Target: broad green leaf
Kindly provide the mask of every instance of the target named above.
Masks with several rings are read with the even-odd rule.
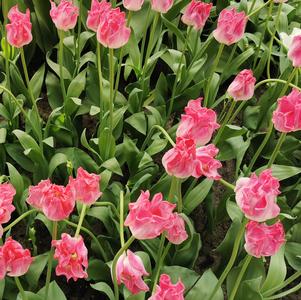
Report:
[[[52,299],[67,300],[67,299],[63,292],[56,282],[57,281],[52,281],[49,285],[48,299]],[[44,296],[45,294],[45,287],[43,287],[37,294],[41,296]]]
[[[45,70],[45,65],[43,64],[33,76],[30,81],[30,86],[31,88],[35,99],[37,99],[40,95],[44,80]]]
[[[281,181],[297,175],[301,173],[301,168],[291,166],[279,165],[272,165],[272,172],[273,176],[274,176]],[[266,167],[265,166],[255,170],[256,174],[258,174],[263,171]]]
[[[49,168],[48,177],[51,177],[56,168],[60,165],[67,163],[68,159],[66,155],[62,153],[56,153],[51,159],[49,163]]]
[[[114,300],[115,299],[114,294],[111,288],[107,283],[103,282],[98,282],[100,283],[92,284],[91,285],[92,288],[105,294],[106,294],[106,295],[110,300]]]
[[[126,122],[132,126],[134,128],[141,133],[145,135],[146,133],[146,120],[144,112],[138,112],[140,113],[136,113],[127,118],[125,121]]]

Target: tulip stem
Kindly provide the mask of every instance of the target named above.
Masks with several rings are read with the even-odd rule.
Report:
[[[273,34],[272,34],[269,45],[268,57],[267,64],[267,76],[269,80],[271,78],[270,69],[271,59],[273,43],[275,35],[277,31],[277,28],[279,23],[282,7],[282,2],[281,2],[278,7],[278,10],[275,22]]]
[[[16,284],[21,295],[22,300],[27,300],[27,297],[20,281],[18,277],[14,277],[15,281]]]
[[[101,66],[101,47],[99,42],[97,40],[97,50],[96,48],[97,56],[97,66],[99,85],[99,98],[100,102],[99,104],[100,112],[99,119],[99,123],[100,125],[102,120],[104,108],[103,100],[104,102],[103,95],[103,80]],[[100,147],[100,142],[99,145]]]
[[[124,194],[122,190],[120,193],[120,207],[119,220],[119,225],[120,237],[121,247],[123,247],[125,242],[124,237]]]
[[[204,96],[204,107],[207,107],[208,104],[210,107],[210,102],[208,98],[209,96],[210,87],[212,79],[213,79],[214,73],[217,67],[222,54],[223,50],[225,46],[224,44],[220,44],[219,47],[218,52],[216,56],[212,65],[212,67],[209,74],[208,79],[206,86],[206,88]]]
[[[266,6],[272,1],[274,0],[270,0],[268,1],[258,8],[252,12],[248,14],[247,18],[249,19],[250,17],[256,14],[262,9]]]
[[[134,235],[133,237],[132,235],[125,244],[120,249],[115,256],[112,263],[112,275],[113,279],[114,289],[115,300],[119,300],[119,290],[118,286],[116,270],[117,262],[119,258],[129,247],[133,242],[135,239]]]
[[[284,86],[285,92],[288,87],[289,86],[293,88],[298,89],[300,92],[301,90],[301,88],[289,82],[284,80],[271,78],[272,79],[266,79],[261,81],[256,84],[254,89],[256,90],[258,87],[264,84],[272,82],[281,83],[286,84],[286,86],[285,88]]]
[[[149,141],[152,136],[153,133],[156,129],[162,132],[163,134],[173,147],[175,146],[175,143],[170,136],[163,127],[162,127],[158,125],[154,125],[149,132],[146,138],[143,143],[142,148],[141,146],[141,151],[144,151]]]
[[[79,70],[80,56],[80,39],[81,31],[82,13],[83,9],[82,8],[82,0],[79,0],[79,14],[78,21],[77,36],[77,40],[76,57],[76,72],[77,74]]]
[[[86,228],[82,226],[81,227],[81,231],[85,232],[86,233],[93,239],[95,243],[98,247],[101,254],[105,262],[107,262],[109,259],[106,254],[106,253],[103,248],[99,242],[97,238],[91,231]],[[74,223],[67,220],[63,220],[65,223],[75,228],[77,228],[77,224]]]
[[[301,289],[301,281],[299,284],[292,288],[286,291],[270,297],[264,298],[266,300],[278,299],[282,299],[286,296],[292,293],[294,293],[300,289]]]
[[[232,190],[236,189],[235,188],[235,186],[225,180],[221,178],[220,180],[219,178],[219,182],[228,188]]]
[[[75,234],[76,239],[79,236],[81,228],[84,218],[86,214],[87,206],[86,204],[83,204],[82,207],[79,221],[78,222],[77,228]]]
[[[239,113],[246,104],[248,102],[244,101],[241,101],[240,105],[239,105],[235,111],[232,116],[229,120],[228,123],[231,124],[232,124],[232,123],[235,119]]]
[[[294,68],[289,77],[287,81],[286,82],[286,83],[281,92],[279,97],[280,97],[284,96],[287,90],[290,85],[295,86],[290,83],[293,81],[293,80],[295,76],[298,71],[298,68]],[[298,86],[297,88],[300,90],[300,89]]]
[[[140,71],[142,68],[143,59],[144,55],[145,45],[147,33],[147,27],[148,25],[151,12],[151,7],[150,4],[148,10],[145,24],[143,32],[144,32],[142,40],[140,55],[140,61],[139,59],[140,65]]]
[[[11,229],[12,228],[22,220],[28,216],[29,215],[35,212],[37,212],[36,209],[32,209],[28,211],[27,211],[21,215],[11,223],[3,229],[3,232],[5,232]]]
[[[217,134],[214,139],[214,144],[218,144],[218,143],[226,126],[232,114],[236,104],[236,103],[237,102],[232,99],[229,100],[232,101],[231,105],[224,119],[220,128],[219,129]]]
[[[209,300],[215,299],[214,297],[218,290],[219,289],[226,278],[228,274],[232,268],[235,262],[239,248],[245,229],[246,224],[248,220],[246,218],[242,223],[236,238],[234,244],[231,256],[229,261],[227,265],[219,279],[215,286],[213,291],[208,299]]]
[[[52,264],[54,252],[54,249],[51,245],[51,250],[49,251],[47,267],[46,279],[45,286],[45,293],[44,300],[47,300],[48,298],[49,289],[50,279],[51,281]],[[52,241],[55,240],[56,240],[57,235],[58,223],[59,222],[56,221],[52,222]]]
[[[270,168],[274,162],[286,137],[286,133],[284,132],[282,132],[279,139],[278,140],[277,144],[272,154],[268,163],[267,168]]]
[[[115,85],[113,101],[115,101],[117,95],[120,79],[122,63],[124,49],[124,45],[123,47],[121,47],[119,55],[119,60],[117,72],[116,76]],[[129,27],[132,15],[132,11],[129,11],[128,15],[127,20],[126,26]]]
[[[246,271],[248,266],[252,259],[252,256],[248,255],[247,255],[244,263],[241,269],[235,282],[234,286],[230,295],[229,300],[234,300],[234,298],[236,294],[239,287],[241,281]]]
[[[59,65],[60,81],[61,91],[62,91],[64,107],[66,108],[66,91],[64,81],[63,64],[63,50],[64,44],[63,46],[64,37],[64,33],[62,30],[58,30],[59,38]]]
[[[185,53],[187,49],[189,37],[190,34],[192,29],[192,26],[189,26],[187,32],[187,34],[180,58],[180,59],[176,73],[176,75],[172,90],[172,93],[169,106],[168,111],[166,118],[166,122],[164,123],[168,123],[168,121],[172,112],[173,107],[174,103],[177,86],[178,81],[181,74],[182,67],[182,63],[184,56],[185,58]]]

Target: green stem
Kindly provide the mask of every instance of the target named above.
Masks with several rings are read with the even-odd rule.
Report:
[[[141,50],[139,64],[140,62],[140,71],[142,67],[142,65],[144,54],[145,46],[147,33],[147,29],[149,21],[150,16],[152,9],[151,11],[151,7],[150,4],[148,10],[145,24],[143,32],[144,32],[142,40]]]
[[[123,247],[125,243],[124,236],[124,194],[122,190],[120,193],[120,207],[119,220],[120,218],[119,224],[119,228],[120,238],[121,246]]]
[[[63,46],[64,36],[64,31],[60,30],[58,30],[59,38],[59,67],[60,79],[60,83],[61,89],[63,96],[64,108],[66,104],[66,97],[67,99],[65,86],[64,82],[63,65],[63,52],[64,44]]]
[[[284,132],[282,132],[275,148],[272,154],[268,163],[267,168],[270,168],[274,162],[286,137],[286,133]]]
[[[219,182],[228,188],[232,190],[236,189],[235,188],[235,186],[225,180],[221,178],[220,180],[219,178]]]
[[[252,11],[255,5],[256,1],[257,0],[253,0],[249,11],[248,12],[249,15]]]
[[[229,120],[228,123],[231,124],[232,124],[232,123],[235,119],[236,117],[245,105],[246,105],[247,101],[241,101],[240,105],[238,107],[235,111],[232,116]]]
[[[149,141],[152,136],[153,133],[156,129],[162,132],[163,134],[173,147],[175,146],[175,143],[169,135],[164,128],[158,125],[154,125],[149,132],[146,138],[143,143],[142,148],[141,146],[141,151],[144,151]]]
[[[3,232],[5,232],[11,229],[12,228],[22,220],[28,216],[29,215],[35,212],[38,212],[34,209],[32,209],[26,212],[21,215],[11,223],[3,229]]]
[[[181,179],[178,179],[177,190],[177,197],[178,195],[177,202],[177,207],[178,213],[182,213],[183,209],[183,204],[182,195],[181,186],[182,182]]]
[[[168,196],[168,200],[169,202],[173,202],[174,199],[177,194],[178,188],[178,180],[180,179],[176,178],[178,177],[172,176],[170,188]]]
[[[272,79],[269,79],[263,80],[256,84],[255,86],[255,90],[260,86],[267,83],[271,82],[282,83],[287,85],[282,89],[286,91],[288,87],[289,86],[293,88],[298,89],[300,92],[301,90],[301,88],[289,82],[284,80],[271,78]],[[281,92],[282,96],[283,96],[285,92]]]
[[[97,56],[97,66],[99,85],[99,90],[100,102],[99,104],[100,110],[99,122],[100,124],[103,116],[104,105],[103,107],[103,80],[101,66],[101,47],[99,42],[97,40],[97,50],[96,48]]]
[[[291,83],[293,80],[295,76],[298,71],[298,68],[294,68],[289,77],[287,81],[286,82],[286,83],[281,92],[279,97],[280,97],[284,96],[289,86],[292,85]],[[298,86],[297,88],[300,90],[300,89]]]
[[[225,45],[224,44],[220,44],[219,47],[218,52],[212,65],[212,67],[210,71],[208,79],[204,96],[204,107],[207,107],[208,104],[210,104],[210,102],[208,98],[209,97],[210,85],[215,71],[217,67],[223,51]]]
[[[221,126],[218,131],[217,135],[215,136],[214,141],[213,143],[216,144],[219,142],[220,138],[221,137],[224,130],[232,114],[236,104],[236,101],[232,100],[231,106],[230,107],[223,121]]]
[[[119,218],[119,213],[116,208],[114,204],[110,202],[96,202],[92,205],[95,206],[110,206],[117,217]]]
[[[241,269],[235,282],[234,286],[230,295],[229,300],[234,300],[234,298],[240,285],[240,283],[247,268],[252,259],[252,256],[248,255],[247,256],[243,265]]]
[[[181,73],[182,67],[182,62],[186,52],[188,44],[189,36],[191,32],[192,26],[189,26],[188,29],[187,34],[182,52],[176,73],[176,75],[172,90],[172,93],[169,106],[167,115],[166,119],[166,123],[167,123],[171,114],[173,108],[175,97],[177,85]]]
[[[14,277],[15,281],[16,284],[21,295],[22,300],[27,300],[27,297],[20,281],[18,277]]]
[[[134,235],[133,237],[132,235],[127,242],[122,246],[115,256],[112,263],[112,273],[114,288],[114,292],[115,300],[119,300],[119,290],[117,281],[116,268],[117,262],[119,258],[129,247],[133,242],[135,239]]]
[[[281,2],[278,8],[277,17],[276,15],[275,25],[274,29],[273,34],[270,40],[269,47],[268,57],[267,64],[267,76],[269,79],[271,78],[270,71],[271,57],[272,53],[272,49],[274,37],[277,31],[278,23],[279,25],[280,16],[282,8],[282,2]]]
[[[106,263],[110,259],[108,258],[106,253],[101,245],[98,240],[96,236],[89,230],[83,226],[81,226],[81,231],[82,231],[88,234],[94,241],[96,245],[97,245],[102,256]],[[78,225],[74,223],[67,220],[63,220],[65,223],[75,228],[77,228]]]
[[[86,214],[87,206],[86,204],[83,204],[82,207],[79,221],[78,222],[77,228],[75,233],[75,237],[78,237],[81,229],[81,225],[82,226],[85,215]]]
[[[281,299],[290,294],[294,293],[300,289],[301,289],[301,281],[299,284],[292,288],[286,291],[270,297],[264,298],[266,300],[278,299],[282,298]]]
[[[266,6],[272,1],[274,0],[270,0],[268,1],[258,8],[249,14],[248,14],[247,18],[250,19],[250,17],[256,14],[262,9]]]
[[[52,264],[54,252],[54,248],[52,246],[51,249],[49,253],[47,267],[46,279],[45,286],[45,295],[44,300],[47,300],[48,298],[49,289],[50,279],[51,281]],[[57,231],[58,225],[57,221],[53,221],[55,222],[52,222],[53,227],[52,228],[52,240],[56,240],[57,235]]]
[[[78,23],[77,40],[76,57],[76,71],[77,73],[79,69],[80,57],[80,37],[81,31],[82,13],[82,0],[79,0],[80,4],[79,5],[79,12]]]
[[[233,59],[235,53],[238,46],[237,42],[232,48],[230,55],[226,63],[224,70],[228,70],[231,63]],[[220,80],[219,78],[219,82],[220,84],[223,80],[225,72],[221,73]]]
[[[265,297],[269,296],[282,289],[292,282],[296,280],[297,278],[301,276],[301,271],[297,271],[297,272],[284,281],[283,283],[263,293],[264,298]]]
[[[235,240],[231,256],[229,261],[227,265],[219,279],[215,286],[213,291],[209,297],[208,300],[212,300],[215,299],[214,297],[218,290],[219,289],[226,278],[228,274],[232,268],[235,262],[239,248],[245,229],[246,224],[248,220],[247,219],[242,222],[242,223],[239,231]]]

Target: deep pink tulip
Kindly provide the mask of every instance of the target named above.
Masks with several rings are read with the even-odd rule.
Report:
[[[52,1],[51,2],[51,6],[50,15],[54,24],[55,24],[56,28],[60,30],[67,31],[74,28],[76,26],[77,20],[79,13],[79,8],[72,3],[71,1],[67,0],[61,0],[58,6]]]
[[[254,221],[250,221],[246,226],[245,239],[245,251],[252,256],[259,258],[263,256],[271,256],[277,253],[280,248],[285,242],[285,234],[283,226],[281,222],[279,221],[273,225],[269,226],[264,223],[258,223]]]
[[[33,260],[30,253],[29,249],[24,249],[21,244],[9,237],[5,242],[4,245],[0,247],[0,262],[4,263],[4,266],[0,266],[0,279],[3,275],[4,269],[7,275],[13,277],[18,277],[24,275],[28,270]]]
[[[294,36],[291,44],[289,47],[288,53],[288,57],[292,62],[293,66],[297,68],[301,67],[301,35],[297,35],[295,36]]]
[[[254,94],[254,89],[256,81],[256,79],[253,75],[253,74],[252,70],[249,70],[245,69],[238,74],[228,88],[227,92],[235,101],[244,100],[248,100],[252,98]]]
[[[86,172],[81,166],[77,171],[77,176],[75,179],[71,177],[69,179],[69,183],[68,185],[71,190],[74,194],[75,200],[76,200],[83,203],[83,204],[90,205],[96,202],[96,201],[102,194],[100,191],[100,185],[99,187],[101,176],[96,174]]]
[[[0,225],[9,221],[11,217],[11,213],[15,210],[15,208],[12,204],[14,196],[15,196],[16,192],[15,188],[9,183],[4,183],[0,184]]]
[[[83,240],[82,236],[76,237],[72,237],[66,233],[61,234],[61,240],[53,240],[51,245],[57,249],[55,249],[54,258],[58,260],[58,264],[56,268],[56,276],[65,275],[68,281],[71,277],[75,282],[79,278],[87,278],[88,276],[86,270],[88,266],[88,252]]]
[[[185,229],[185,223],[183,219],[179,214],[175,213],[173,213],[170,218],[167,226],[166,231],[167,235],[166,236],[169,241],[174,244],[178,245],[185,241],[188,237],[188,235]]]
[[[165,153],[162,159],[162,163],[166,171],[169,175],[174,176],[178,178],[185,178],[191,176],[193,173],[194,168],[194,164],[196,157],[196,146],[194,140],[190,138],[189,139],[181,137],[177,137],[175,147],[171,149]]]
[[[95,32],[97,32],[98,27],[101,20],[104,16],[110,9],[111,7],[111,3],[110,3],[105,0],[100,1],[100,2],[97,0],[92,0],[91,7],[90,11],[88,11],[88,15],[86,24],[89,29]]]
[[[164,201],[161,192],[154,195],[152,200],[150,202],[150,195],[149,191],[142,191],[137,201],[129,204],[129,213],[124,223],[125,226],[129,226],[132,234],[135,238],[140,240],[156,238],[158,236],[164,231],[169,222],[172,212],[175,207],[175,205],[167,201]]]
[[[152,10],[162,13],[166,13],[172,6],[173,4],[173,0],[151,0],[151,6]]]
[[[195,100],[190,100],[185,108],[185,114],[182,114],[178,129],[177,130],[177,137],[191,138],[195,141],[196,145],[201,146],[207,144],[211,140],[213,132],[220,127],[217,121],[217,116],[214,110],[206,108],[201,106],[201,102],[203,98],[199,98]]]
[[[184,296],[185,286],[181,281],[180,278],[176,284],[172,283],[169,275],[165,274],[160,275],[160,280],[159,285],[157,285],[155,294],[154,294],[147,300],[184,300]]]
[[[201,1],[197,1],[193,0],[187,6],[181,19],[183,23],[189,26],[193,26],[195,30],[202,30],[210,14],[210,10],[211,10],[213,4],[211,3],[205,3]]]
[[[25,14],[21,13],[18,9],[18,5],[16,5],[12,7],[8,13],[8,18],[10,21],[10,23],[6,25],[7,35],[7,40],[9,44],[17,48],[20,48],[28,44],[32,41],[32,32],[31,34],[32,25],[30,21],[30,11],[31,10],[27,9]]]
[[[144,0],[123,0],[123,6],[128,10],[132,11],[136,11],[140,10],[144,2]]]
[[[99,43],[106,47],[114,49],[119,48],[125,45],[128,41],[131,33],[131,29],[126,26],[126,22],[125,13],[121,12],[119,8],[115,8],[106,13],[103,19],[101,19],[100,23],[97,30],[97,39]]]
[[[142,276],[150,275],[146,271],[142,261],[140,257],[129,250],[127,250],[126,254],[124,253],[119,257],[117,263],[116,267],[117,283],[120,285],[122,282],[132,294],[137,294],[142,291],[148,291],[149,289],[145,282],[143,281]]]
[[[278,104],[276,109],[273,114],[272,120],[274,124],[275,129],[281,132],[292,132],[301,130],[301,92],[294,88],[290,94],[279,99],[278,100]]]
[[[200,147],[196,150],[196,154],[195,165],[194,171],[192,175],[197,178],[201,176],[205,176],[210,179],[218,180],[222,177],[218,174],[218,169],[222,167],[222,165],[220,161],[214,158],[218,155],[219,149],[214,146],[216,145],[210,144],[209,145]]]
[[[222,44],[228,45],[228,46],[237,42],[242,38],[244,34],[247,21],[247,17],[244,12],[239,12],[234,8],[230,9],[224,9],[220,14],[218,20],[217,29],[213,31],[213,35],[218,42]]]
[[[272,172],[271,169],[267,169],[258,176],[256,174],[252,174],[250,178],[243,177],[237,180],[235,189],[236,197],[236,201],[238,205],[247,218],[259,222],[263,222],[270,219],[277,217],[280,213],[280,209],[276,202],[277,197],[280,193],[279,188],[279,180],[272,176]]]

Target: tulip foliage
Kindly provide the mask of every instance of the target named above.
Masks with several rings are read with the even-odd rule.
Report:
[[[57,299],[162,300],[241,300],[300,299],[301,257],[301,86],[300,78],[301,56],[300,1],[296,0],[222,0],[50,0],[1,0],[0,7],[0,299],[45,300]]]

